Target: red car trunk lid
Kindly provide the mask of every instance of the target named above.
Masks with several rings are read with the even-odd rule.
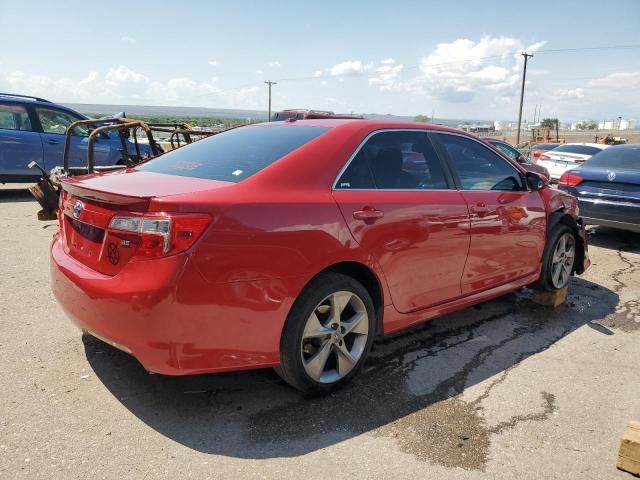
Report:
[[[147,212],[152,198],[189,193],[219,188],[229,183],[131,170],[98,175],[66,178],[62,180],[62,187],[60,215],[60,227],[66,251],[72,257],[93,269],[107,275],[115,275],[133,258],[142,237],[134,233],[109,229],[110,221],[117,215],[126,215],[130,212]]]

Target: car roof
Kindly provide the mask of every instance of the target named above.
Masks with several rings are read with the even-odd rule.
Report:
[[[442,125],[420,122],[385,120],[332,118],[330,119],[312,119],[302,120],[288,119],[284,121],[255,124],[255,126],[271,126],[286,125],[293,126],[297,125],[302,126],[315,126],[333,129],[350,127],[374,130],[393,129],[413,129],[439,131],[464,134],[466,136],[474,137],[463,131]]]
[[[83,118],[89,118],[85,115],[80,113],[70,108],[50,101],[42,98],[23,95],[0,93],[0,103],[22,105],[32,105],[56,109],[70,112]]]

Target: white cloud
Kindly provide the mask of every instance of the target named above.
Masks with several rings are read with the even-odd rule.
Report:
[[[583,99],[585,96],[585,92],[584,88],[577,87],[573,89],[560,89],[556,91],[556,95],[563,98],[574,99]]]
[[[264,71],[259,69],[257,71],[256,69],[256,74],[260,75],[264,74]]]
[[[615,72],[603,77],[590,80],[580,86],[558,89],[553,92],[552,99],[557,102],[556,106],[571,115],[593,116],[593,112],[601,112],[601,115],[617,116],[626,112],[632,115],[640,110],[640,97],[634,93],[640,91],[640,71],[635,72]]]
[[[276,60],[277,61],[271,61],[267,63],[268,67],[271,68],[277,68],[281,67],[281,63],[280,62]]]
[[[389,58],[381,62],[381,65],[373,70],[374,76],[370,77],[368,80],[369,85],[378,87],[382,91],[391,91],[396,85],[396,78],[400,75],[404,68],[404,64],[397,64],[394,59]]]
[[[464,38],[457,39],[451,42],[438,44],[434,50],[422,58],[419,65],[420,75],[405,81],[384,84],[386,89],[408,92],[431,97],[438,100],[448,102],[470,102],[486,93],[492,95],[496,103],[507,103],[506,99],[517,94],[522,60],[520,53],[525,50],[534,52],[543,46],[545,42],[538,42],[527,46],[519,39],[501,36],[500,37],[484,36],[477,41]]]
[[[223,89],[218,86],[215,77],[203,83],[186,77],[180,77],[163,80],[154,79],[135,71],[124,65],[108,68],[105,74],[93,71],[78,79],[66,77],[55,78],[46,76],[29,74],[19,71],[4,73],[0,72],[0,90],[23,92],[63,102],[94,103],[133,103],[149,105],[173,105],[224,106],[232,108],[256,108],[261,106],[262,89],[258,86],[235,89]]]
[[[334,65],[326,70],[333,76],[361,76],[365,74],[371,67],[371,65],[365,65],[359,60],[354,60],[352,61],[344,61]]]
[[[123,43],[127,43],[132,44],[137,43],[137,39],[133,37],[126,35],[124,35],[120,37],[120,39]]]
[[[217,66],[218,64],[219,63],[215,60],[209,60],[208,63],[208,65],[213,66]]]

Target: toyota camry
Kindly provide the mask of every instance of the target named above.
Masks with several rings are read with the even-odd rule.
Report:
[[[376,338],[527,286],[550,290],[564,288],[572,274],[581,274],[589,264],[584,233],[574,196],[549,188],[546,179],[508,159],[474,136],[442,126],[357,119],[290,120],[233,129],[160,156],[137,167],[110,173],[64,178],[59,213],[60,228],[51,245],[52,288],[63,309],[81,330],[135,356],[148,372],[172,375],[195,374],[272,367],[291,385],[307,393],[325,394],[349,382],[362,366]]]

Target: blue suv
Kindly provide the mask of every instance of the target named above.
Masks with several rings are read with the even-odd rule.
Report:
[[[38,181],[41,176],[39,170],[28,168],[29,163],[34,161],[47,170],[62,166],[65,135],[68,126],[75,121],[89,118],[73,110],[38,97],[0,93],[0,183],[17,183]],[[117,131],[101,132],[94,145],[95,166],[117,165],[122,157],[122,143]],[[72,135],[69,162],[70,166],[87,166],[87,146],[90,129],[85,126],[76,127]],[[151,149],[148,144],[139,144],[140,152],[142,156],[151,155]],[[136,152],[134,142],[126,141],[130,155]]]

